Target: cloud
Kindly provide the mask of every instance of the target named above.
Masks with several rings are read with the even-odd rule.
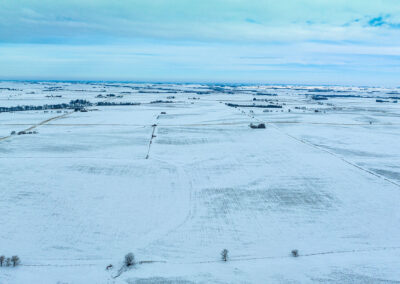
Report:
[[[106,79],[145,80],[184,80],[255,81],[266,82],[296,80],[300,83],[312,80],[328,82],[334,78],[338,82],[396,82],[399,73],[398,60],[400,41],[400,7],[397,0],[366,1],[362,0],[289,0],[285,1],[267,0],[205,0],[199,1],[177,0],[40,0],[1,0],[0,5],[0,78]]]
[[[368,25],[369,25],[373,27],[379,27],[385,25],[386,23],[383,18],[384,17],[381,16],[373,18],[368,21]]]
[[[160,43],[156,44],[143,42],[135,45],[77,45],[31,44],[27,45],[15,44],[0,45],[0,79],[32,79],[85,80],[106,80],[204,82],[276,83],[362,84],[375,85],[383,84],[398,85],[400,50],[392,47],[382,48],[371,46],[360,48],[356,45],[309,43],[293,43],[274,45],[255,45],[249,46],[225,44],[200,44]]]
[[[306,40],[328,39],[339,40],[363,40],[367,37],[371,39],[380,32],[368,30],[368,26],[384,30],[396,27],[396,19],[400,18],[400,8],[396,0],[367,1],[355,0],[350,1],[344,0],[329,1],[325,0],[294,0],[286,1],[264,0],[206,0],[198,1],[176,0],[122,0],[116,1],[96,0],[60,0],[56,1],[46,0],[37,1],[29,0],[2,0],[0,4],[0,42],[83,42],[95,42],[128,39],[135,40],[139,38],[173,40],[220,41],[238,41],[247,42]],[[370,17],[366,26],[355,25],[345,26],[350,22],[355,23],[355,19],[364,19]],[[392,21],[387,20],[386,16],[369,16],[373,15],[390,15]]]
[[[390,15],[386,15],[384,16],[380,16],[371,18],[368,22],[368,25],[372,27],[385,27],[395,29],[400,29],[400,22],[393,22],[393,21]]]
[[[252,24],[259,24],[261,23],[255,20],[250,18],[246,18],[245,21]]]

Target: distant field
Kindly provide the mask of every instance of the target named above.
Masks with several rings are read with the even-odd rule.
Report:
[[[394,95],[399,89],[332,87],[176,85],[170,84],[90,83],[85,84],[0,82],[0,107],[7,108],[0,115],[0,255],[18,255],[22,261],[18,267],[0,267],[0,283],[298,283],[400,283],[400,104]],[[127,252],[133,252],[139,263],[134,268],[117,273]],[[229,250],[227,263],[220,260],[220,251],[225,248]],[[266,129],[251,129],[251,124],[266,123]],[[35,106],[30,110],[7,110],[18,106]],[[293,249],[299,250],[299,257],[290,256]],[[62,109],[48,106],[66,104]],[[86,100],[81,104],[70,102],[74,100]],[[114,269],[104,269],[111,263]]]

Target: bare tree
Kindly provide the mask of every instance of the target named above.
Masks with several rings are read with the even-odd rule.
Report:
[[[228,251],[227,249],[223,249],[221,252],[221,257],[222,261],[225,261],[225,263],[228,259]]]
[[[10,266],[11,262],[11,260],[8,256],[8,258],[6,258],[6,266]]]
[[[294,257],[298,257],[299,253],[298,255],[298,251],[299,250],[295,249],[291,251],[291,255]]]
[[[4,266],[3,265],[5,259],[5,256],[3,255],[1,256],[0,257],[0,266]]]
[[[135,264],[135,258],[133,253],[129,253],[127,254],[126,254],[124,259],[124,263],[126,267],[134,266]]]
[[[16,256],[12,256],[11,258],[11,262],[12,262],[14,267],[17,266],[20,262],[20,261],[19,257],[15,255]]]

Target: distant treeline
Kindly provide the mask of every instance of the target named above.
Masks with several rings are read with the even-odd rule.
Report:
[[[248,107],[265,108],[282,108],[282,106],[280,105],[271,105],[273,104],[265,105],[258,105],[254,104],[250,105],[245,105],[229,103],[226,103],[227,106],[234,107]]]
[[[263,96],[279,96],[275,93],[266,93],[258,92],[254,95]]]
[[[3,112],[27,111],[49,110],[62,109],[81,109],[86,107],[97,106],[123,106],[136,105],[140,105],[140,103],[134,102],[102,102],[92,103],[86,100],[76,99],[78,100],[72,100],[68,103],[38,105],[40,106],[27,105],[8,107],[0,107],[0,113]]]
[[[140,103],[136,102],[118,102],[120,103],[112,102],[98,102],[92,105],[99,106],[127,106],[136,105],[140,105]]]
[[[338,95],[336,94],[329,94],[325,95],[325,94],[323,95],[314,95],[313,94],[312,99],[317,100],[326,100],[329,98],[364,98],[383,99],[392,99],[396,100],[400,99],[400,96],[391,96],[387,97],[377,96],[371,96],[359,95],[347,94],[349,95],[343,94]],[[308,96],[311,94],[305,94],[304,95]]]
[[[150,104],[165,103],[174,103],[174,101],[166,100],[154,100],[156,101],[151,101]]]

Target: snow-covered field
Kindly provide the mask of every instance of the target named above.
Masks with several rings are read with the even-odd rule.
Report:
[[[77,99],[90,101],[84,112],[72,108],[0,112],[0,255],[21,257],[21,264],[16,267],[0,267],[0,283],[221,283],[400,283],[400,120],[400,89],[341,87],[263,86],[232,86],[110,83],[0,82],[0,107],[33,106],[64,104]],[[122,273],[117,273],[127,252],[134,252],[138,265]],[[96,102],[137,103],[141,105],[117,105],[97,106]],[[221,261],[220,252],[225,248],[229,250],[228,262]],[[266,123],[266,129],[251,129],[249,123]],[[9,133],[24,130],[38,133],[21,135]],[[299,257],[290,256],[293,249],[298,249]],[[110,263],[115,268],[105,270]]]

